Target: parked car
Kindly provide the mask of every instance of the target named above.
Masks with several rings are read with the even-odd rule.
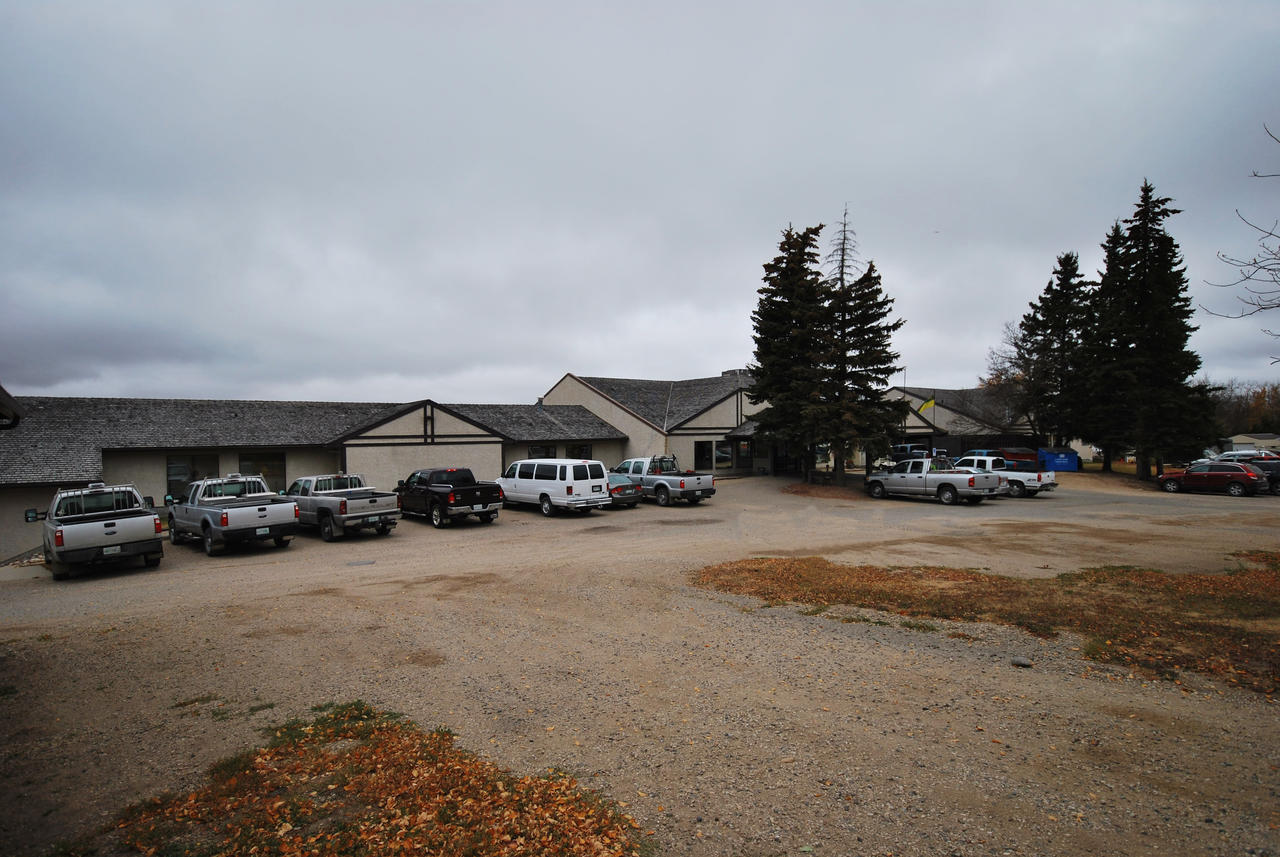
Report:
[[[189,537],[199,539],[207,555],[214,556],[230,544],[251,541],[273,540],[278,549],[288,547],[299,526],[299,510],[295,501],[272,493],[262,476],[233,473],[225,477],[200,480],[190,484],[182,498],[166,497],[170,541],[175,545]]]
[[[630,459],[625,460],[613,468],[611,472],[626,475],[642,489],[644,496],[654,498],[659,505],[666,506],[675,500],[687,500],[692,506],[716,494],[714,477],[709,474],[702,474],[689,470],[681,470],[678,460],[673,454]]]
[[[502,488],[507,504],[522,503],[538,505],[543,515],[550,517],[561,509],[571,509],[581,513],[611,505],[607,476],[603,463],[595,460],[555,459],[527,459],[511,463],[497,482]]]
[[[1257,458],[1248,462],[1253,466],[1261,470],[1266,474],[1268,481],[1270,490],[1272,494],[1280,494],[1280,458]]]
[[[640,486],[633,482],[628,475],[617,473],[609,473],[608,478],[610,501],[611,506],[616,507],[634,508],[643,497],[643,492]]]
[[[1163,474],[1157,478],[1160,487],[1167,492],[1174,493],[1184,490],[1193,491],[1224,491],[1233,496],[1251,495],[1270,489],[1266,474],[1253,464],[1215,461],[1191,466],[1184,471]]]
[[[496,519],[505,499],[503,489],[494,482],[477,480],[469,468],[435,468],[414,471],[404,480],[399,481],[396,490],[400,497],[401,510],[404,515],[415,514],[429,517],[434,527],[441,528],[460,518],[475,514],[482,523],[489,524]]]
[[[60,489],[55,494],[46,513],[33,508],[25,510],[24,518],[28,523],[43,521],[43,547],[45,563],[56,581],[66,579],[70,573],[70,566],[112,561],[141,556],[146,567],[158,566],[164,553],[160,518],[153,509],[150,497],[143,498],[132,484],[108,486],[103,483],[92,483],[82,489]]]
[[[1232,450],[1221,453],[1213,460],[1221,462],[1249,462],[1260,459],[1265,460],[1280,460],[1280,456],[1268,450],[1250,449],[1243,449],[1239,450]]]
[[[1051,491],[1057,489],[1056,475],[1053,471],[1023,470],[1009,467],[1006,459],[998,456],[979,456],[975,455],[958,459],[953,465],[958,469],[972,469],[976,472],[990,472],[998,474],[1007,485],[1008,493],[1014,497],[1034,497],[1041,491]]]
[[[996,496],[1001,486],[1001,477],[996,474],[954,469],[948,458],[905,459],[897,464],[889,471],[872,472],[866,479],[866,489],[873,498],[880,499],[892,494],[926,497],[935,497],[945,505],[953,505],[962,499],[971,504],[978,504],[985,498]]]
[[[300,525],[317,527],[324,541],[331,541],[352,530],[375,529],[381,535],[388,535],[400,516],[399,497],[394,493],[367,486],[362,475],[339,473],[304,476],[297,478],[284,493],[299,506]]]

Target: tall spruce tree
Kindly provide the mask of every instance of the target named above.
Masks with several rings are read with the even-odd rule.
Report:
[[[1082,411],[1082,438],[1100,447],[1103,452],[1103,470],[1110,473],[1115,455],[1132,444],[1134,436],[1132,402],[1137,383],[1129,355],[1136,346],[1132,340],[1131,308],[1128,304],[1128,280],[1125,230],[1115,221],[1102,245],[1104,260],[1097,287],[1091,293],[1089,321],[1083,332],[1082,352],[1084,367],[1082,374],[1091,393]]]
[[[818,441],[823,413],[823,362],[827,349],[823,332],[826,313],[822,276],[818,266],[817,243],[823,224],[798,231],[788,226],[779,244],[779,254],[764,266],[763,286],[758,290],[759,302],[752,316],[755,346],[754,363],[750,368],[754,380],[747,394],[752,402],[767,405],[754,416],[761,432],[785,443],[794,451],[804,451],[804,468],[808,471],[812,446]]]
[[[1134,437],[1140,479],[1150,479],[1153,459],[1158,467],[1163,457],[1197,443],[1195,436],[1206,429],[1197,419],[1187,419],[1184,411],[1190,406],[1209,411],[1206,394],[1194,392],[1191,379],[1201,365],[1200,357],[1187,346],[1190,336],[1197,328],[1189,322],[1193,314],[1183,262],[1178,245],[1165,228],[1166,219],[1181,212],[1170,207],[1171,198],[1157,197],[1150,181],[1144,181],[1133,215],[1124,221],[1127,225],[1125,245],[1132,347],[1130,357],[1137,395],[1133,401]]]
[[[1051,279],[1040,296],[1022,318],[1014,347],[1022,351],[1017,360],[1021,368],[1025,411],[1034,414],[1037,431],[1046,435],[1054,445],[1063,445],[1079,435],[1088,390],[1082,382],[1084,365],[1084,332],[1088,316],[1089,288],[1079,270],[1078,256],[1070,251],[1059,256]]]

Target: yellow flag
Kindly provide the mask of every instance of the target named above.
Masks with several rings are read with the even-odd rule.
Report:
[[[926,401],[918,408],[918,412],[922,412],[927,409],[931,408],[935,406],[935,398],[931,398]]]

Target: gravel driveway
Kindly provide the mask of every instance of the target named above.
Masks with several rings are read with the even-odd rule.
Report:
[[[1078,638],[1041,641],[1013,629],[934,622],[939,631],[911,630],[895,616],[872,616],[886,624],[855,623],[690,588],[687,572],[710,563],[756,555],[822,554],[834,560],[903,565],[935,562],[1035,577],[1107,562],[1209,572],[1231,566],[1226,553],[1245,548],[1279,548],[1280,498],[1166,495],[1069,473],[1053,495],[947,508],[929,502],[793,495],[775,478],[724,480],[710,503],[542,518],[534,509],[507,509],[491,527],[472,522],[442,530],[408,519],[389,537],[366,536],[328,545],[307,534],[286,550],[253,547],[210,560],[193,547],[168,547],[160,568],[95,573],[55,585],[41,566],[0,571],[0,705],[5,751],[0,767],[0,854],[40,853],[55,842],[91,831],[133,800],[194,785],[211,763],[261,741],[260,728],[308,713],[314,704],[355,699],[457,732],[459,744],[520,773],[559,767],[625,804],[664,855],[1280,854],[1280,708],[1267,698],[1187,675],[1182,684],[1149,681],[1080,659]],[[1020,655],[1035,663],[1029,670],[1010,665]]]

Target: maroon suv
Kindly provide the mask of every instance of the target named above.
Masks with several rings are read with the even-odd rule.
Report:
[[[1225,492],[1235,496],[1251,495],[1269,490],[1268,478],[1262,470],[1249,463],[1211,462],[1188,467],[1184,472],[1166,473],[1157,478],[1164,491],[1175,492],[1183,490]]]

